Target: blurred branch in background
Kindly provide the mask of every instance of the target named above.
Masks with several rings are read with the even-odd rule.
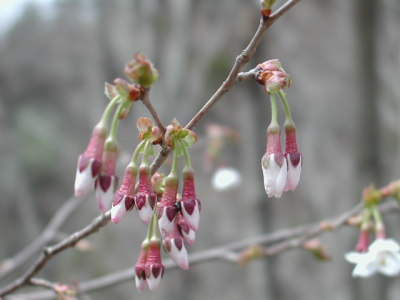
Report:
[[[299,227],[281,230],[275,232],[249,238],[189,255],[189,259],[190,265],[206,262],[212,260],[222,260],[239,264],[247,263],[251,260],[266,257],[270,257],[281,254],[291,249],[304,247],[305,243],[314,237],[318,236],[325,232],[332,232],[345,225],[351,224],[350,220],[354,217],[359,216],[363,206],[360,204],[336,217],[328,219],[312,224],[304,225]],[[134,277],[134,270],[132,267],[88,281],[80,283],[75,291],[78,294],[85,293],[106,288],[127,281],[132,281]],[[49,248],[47,252],[51,255],[56,254],[60,250],[64,249],[73,245],[76,240],[95,232],[106,224],[96,218],[92,223],[83,230],[75,233],[62,242]],[[12,296],[8,299],[55,299],[54,292],[39,292]],[[399,212],[399,205],[395,200],[385,203],[380,206],[381,213]],[[33,281],[28,278],[29,285],[53,289],[54,284],[44,284],[47,280]],[[163,263],[166,269],[172,269],[177,268],[176,264],[169,258]],[[4,292],[0,290],[0,295]],[[250,251],[254,249],[258,251]],[[246,255],[250,252],[250,256]]]

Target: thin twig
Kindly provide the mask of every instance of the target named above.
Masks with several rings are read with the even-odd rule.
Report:
[[[97,217],[87,226],[81,230],[74,233],[59,243],[55,245],[50,247],[46,247],[41,255],[31,268],[26,271],[23,275],[7,286],[0,290],[0,296],[6,295],[14,291],[24,285],[28,284],[30,279],[38,273],[46,264],[50,259],[58,253],[62,251],[75,245],[78,241],[91,234],[97,231],[102,227],[106,225],[110,220],[111,211],[109,211]]]
[[[144,104],[151,114],[156,122],[158,127],[159,127],[163,136],[165,133],[166,129],[161,120],[157,112],[152,105],[149,98],[149,94],[150,90],[149,88],[145,88],[143,94],[141,98],[143,104]]]
[[[43,231],[40,235],[25,248],[16,254],[14,257],[6,259],[0,266],[0,280],[10,274],[21,266],[28,261],[31,257],[39,252],[46,244],[52,240],[59,229],[69,217],[83,202],[84,198],[80,198],[72,197],[63,203],[61,207],[57,211]]]
[[[306,241],[325,232],[332,231],[346,225],[351,217],[356,216],[361,212],[363,206],[360,204],[353,208],[334,218],[307,225],[282,230],[257,236],[192,254],[188,256],[190,265],[218,259],[230,262],[238,262],[234,251],[240,251],[254,245],[259,245],[268,246],[265,250],[265,256],[270,257],[281,254],[291,249],[302,247]],[[78,293],[85,293],[109,287],[126,281],[133,280],[134,276],[134,268],[130,268],[111,273],[96,279],[91,280],[79,284],[79,289]],[[28,300],[41,299],[54,299],[54,294],[47,292],[36,292],[27,294],[10,297],[9,299],[24,299]],[[399,211],[399,205],[394,201],[384,203],[380,207],[381,213],[388,213],[394,211]],[[178,267],[171,259],[167,259],[163,263],[166,269],[173,269]]]
[[[207,102],[191,120],[185,127],[191,130],[200,120],[211,108],[215,104],[219,101],[224,94],[226,94],[235,83],[238,75],[242,67],[249,61],[256,51],[257,47],[260,42],[263,35],[268,28],[280,17],[285,13],[300,0],[289,0],[283,5],[273,14],[268,18],[261,18],[260,23],[257,29],[255,34],[247,46],[242,52],[239,56],[237,56],[234,64],[227,78],[215,93],[211,97]]]
[[[237,79],[239,73],[241,69],[250,59],[254,54],[261,39],[266,30],[280,17],[285,13],[300,0],[288,0],[285,4],[280,7],[277,11],[268,18],[261,18],[260,23],[254,35],[248,45],[236,59],[234,64],[228,76],[217,90],[184,128],[193,129],[196,125],[211,108],[215,104],[221,99],[224,94],[226,94],[235,83],[242,80],[241,78]],[[151,167],[152,171],[157,170],[164,162],[168,156],[170,151],[169,149],[161,149]]]

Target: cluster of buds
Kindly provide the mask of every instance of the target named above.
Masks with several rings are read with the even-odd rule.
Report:
[[[257,81],[263,85],[271,100],[272,119],[267,131],[267,141],[266,152],[262,158],[261,163],[263,172],[265,189],[268,197],[281,197],[284,191],[294,190],[297,186],[299,182],[302,164],[302,155],[298,150],[296,138],[296,128],[291,116],[290,110],[283,89],[287,88],[290,84],[290,77],[283,69],[279,60],[275,59],[263,63],[257,66],[255,70],[257,73]],[[277,121],[277,107],[275,94],[279,95],[285,109],[285,122],[284,126],[285,134],[285,152],[282,151],[280,136],[280,128]]]
[[[142,97],[143,91],[156,81],[158,77],[157,71],[147,59],[142,54],[136,54],[133,62],[127,63],[126,70],[127,76],[131,83],[119,78],[115,79],[113,84],[105,83],[105,94],[110,100],[99,122],[93,130],[91,138],[85,151],[79,156],[75,181],[75,196],[84,196],[90,189],[94,187],[99,208],[103,212],[109,209],[118,183],[118,177],[116,174],[116,164],[118,156],[118,144],[116,139],[119,121],[128,115],[132,107],[133,103]],[[116,106],[109,133],[108,126],[110,116]],[[134,171],[130,169],[126,171],[132,175]]]
[[[135,266],[135,280],[136,286],[139,291],[143,291],[147,285],[151,290],[155,290],[157,288],[164,273],[164,267],[162,263],[161,254],[161,243],[157,233],[157,218],[154,213],[151,222],[146,239],[142,243],[141,250],[137,262]]]
[[[369,277],[376,273],[381,273],[387,276],[395,276],[400,274],[400,245],[394,240],[386,237],[385,227],[378,208],[378,205],[382,198],[382,193],[372,187],[365,189],[363,197],[364,207],[361,219],[359,237],[354,251],[347,253],[345,257],[348,262],[355,264],[355,266],[352,273],[353,277]],[[370,244],[370,236],[375,232],[375,240]]]
[[[119,189],[115,194],[113,200],[111,212],[111,219],[113,223],[118,223],[126,214],[129,210],[130,212],[135,206],[141,219],[145,224],[149,224],[151,219],[152,213],[157,200],[157,195],[153,190],[150,166],[148,161],[148,157],[154,154],[153,144],[158,144],[161,140],[161,132],[159,128],[153,124],[153,122],[147,118],[143,117],[138,119],[137,123],[137,127],[140,133],[139,138],[140,142],[135,151],[130,162],[126,168],[122,184]],[[138,169],[137,165],[138,155],[143,152],[142,161]],[[136,178],[139,177],[138,188],[136,193]]]
[[[257,74],[256,80],[263,85],[267,93],[277,93],[282,90],[288,88],[291,84],[290,76],[288,75],[282,67],[280,61],[277,59],[272,59],[258,65],[255,70]]]
[[[170,146],[173,151],[173,159],[171,172],[165,179],[164,191],[161,200],[157,205],[157,214],[160,231],[163,238],[163,244],[166,251],[179,267],[185,270],[189,268],[188,260],[185,242],[190,245],[194,243],[195,239],[195,232],[198,231],[201,206],[200,200],[196,197],[194,178],[194,172],[191,165],[188,149],[197,139],[196,134],[190,130],[182,128],[176,120],[173,120],[172,124],[168,126],[165,137],[166,143]],[[178,199],[178,187],[179,183],[178,170],[178,161],[181,156],[184,156],[185,164],[182,171],[183,183],[181,199]]]

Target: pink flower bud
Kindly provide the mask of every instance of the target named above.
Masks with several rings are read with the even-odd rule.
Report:
[[[159,240],[151,240],[150,242],[147,259],[145,266],[145,274],[147,281],[150,290],[155,290],[158,286],[164,272],[164,267],[162,263],[161,264],[160,242]]]
[[[118,176],[115,175],[115,168],[118,155],[118,147],[115,143],[111,143],[104,151],[103,156],[103,167],[100,174],[95,183],[95,189],[96,197],[100,210],[103,212],[107,211],[111,205],[114,195],[116,189],[118,185]]]
[[[88,145],[85,151],[79,156],[76,174],[74,191],[76,196],[83,196],[92,188],[95,181],[100,171],[102,163],[102,157],[104,146],[105,141],[107,133],[107,129],[104,124],[100,121],[94,128]]]
[[[137,173],[137,169],[134,165],[129,165],[126,169],[122,184],[118,191],[115,193],[112,206],[111,215],[111,221],[116,224],[124,217],[126,213],[134,207],[135,203],[134,204],[135,186]]]
[[[147,285],[146,276],[145,269],[146,271],[146,264],[148,253],[148,244],[143,243],[141,249],[137,262],[135,266],[135,282],[136,286],[139,291],[143,291],[145,289]]]
[[[263,172],[265,189],[268,197],[275,197],[280,198],[283,192],[284,188],[286,184],[287,172],[287,164],[281,150],[280,135],[280,131],[278,126],[271,127],[271,125],[268,129],[267,145],[267,149],[262,159],[261,163]]]
[[[370,241],[369,231],[367,230],[361,230],[359,236],[357,244],[355,248],[357,252],[367,252],[369,247]]]
[[[163,241],[163,245],[165,250],[168,254],[181,269],[187,270],[189,269],[188,256],[187,251],[184,244],[183,239],[179,232],[176,220],[175,219],[173,225],[173,230],[165,237]]]
[[[260,84],[264,85],[265,89],[268,93],[275,93],[281,90],[289,87],[291,83],[290,77],[281,66],[281,62],[277,59],[273,59],[258,65],[256,71],[258,72],[256,79]]]
[[[302,165],[302,156],[297,147],[296,138],[296,128],[294,125],[285,126],[286,143],[285,150],[285,156],[287,163],[288,169],[286,183],[284,190],[285,191],[291,190],[292,192],[296,188],[299,183]]]
[[[162,237],[167,236],[173,230],[175,218],[177,211],[176,203],[177,195],[178,184],[178,180],[177,176],[170,175],[165,178],[165,188],[162,197],[161,201],[157,205],[157,210],[158,222],[160,230]]]
[[[290,78],[285,72],[279,71],[274,71],[269,73],[269,76],[266,76],[267,79],[264,84],[265,86],[266,91],[270,93],[275,93],[279,91],[280,90],[285,89],[290,86],[291,83]]]
[[[191,169],[183,169],[183,179],[182,198],[180,202],[182,214],[188,224],[194,231],[198,231],[199,223],[201,206],[201,202],[197,198],[195,190],[194,175],[194,171]]]
[[[179,231],[182,236],[187,244],[192,245],[195,241],[195,232],[189,225],[182,215],[181,212],[178,212],[176,218]]]
[[[142,165],[139,169],[139,186],[137,194],[135,196],[135,204],[141,219],[145,224],[149,224],[152,216],[153,210],[157,200],[157,196],[154,192],[152,188],[151,179],[151,174],[150,167],[146,165]]]

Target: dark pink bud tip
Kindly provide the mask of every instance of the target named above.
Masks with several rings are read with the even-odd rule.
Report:
[[[281,167],[283,165],[284,159],[284,155],[281,153],[277,153],[274,155],[274,159],[276,163],[277,164]]]
[[[98,185],[99,183],[101,188],[105,193],[107,191],[111,184],[111,176],[107,175],[100,175],[97,181],[98,181]]]
[[[167,207],[166,210],[166,214],[169,221],[172,222],[172,221],[175,217],[177,212],[175,206],[171,206],[173,207]]]
[[[100,172],[102,165],[102,163],[100,161],[96,160],[94,160],[92,166],[92,177],[96,177]]]
[[[183,201],[182,200],[182,204],[186,212],[190,215],[192,215],[193,212],[196,205],[196,199],[187,199]]]
[[[176,247],[177,247],[178,250],[181,250],[183,245],[183,242],[181,238],[174,238],[174,242]]]
[[[146,278],[144,264],[137,264],[135,267],[135,273],[137,277],[141,279],[145,279]]]
[[[159,275],[163,276],[162,269],[163,271],[163,266],[159,264],[158,264],[151,266],[151,270],[152,272],[154,277],[157,278],[159,277]]]
[[[301,154],[298,152],[294,152],[296,153],[291,153],[287,155],[289,158],[293,166],[295,167],[300,163],[301,159]]]
[[[144,194],[136,194],[135,199],[135,203],[138,210],[139,210],[145,205],[146,199],[146,195]]]
[[[134,197],[129,197],[128,195],[125,200],[125,207],[127,211],[131,210],[135,205]]]

